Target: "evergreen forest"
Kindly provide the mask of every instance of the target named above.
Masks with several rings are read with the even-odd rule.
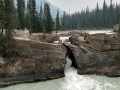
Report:
[[[86,6],[86,9],[70,14],[65,12],[64,11],[62,16],[59,15],[59,10],[55,11],[57,12],[56,18],[52,18],[52,16],[50,12],[50,3],[46,2],[42,3],[42,2],[40,3],[39,12],[36,8],[36,0],[29,0],[27,1],[27,5],[25,4],[25,0],[17,0],[17,5],[15,5],[14,0],[0,0],[0,29],[6,29],[7,32],[5,33],[10,33],[10,30],[14,28],[14,29],[18,27],[21,29],[24,29],[25,27],[31,32],[29,33],[36,32],[43,32],[43,28],[45,29],[47,33],[51,33],[52,30],[64,30],[89,29],[98,29],[109,28],[113,28],[113,26],[119,23],[120,17],[120,6],[117,2],[116,4],[112,3],[112,0],[111,0],[111,4],[108,6],[104,0],[103,5],[103,7],[99,7],[99,3],[96,4],[96,8],[92,9]]]

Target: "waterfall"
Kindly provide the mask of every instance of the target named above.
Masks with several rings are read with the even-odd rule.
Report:
[[[67,62],[65,66],[65,71],[69,69],[71,67],[72,63],[72,62],[68,57],[67,55],[66,60]]]

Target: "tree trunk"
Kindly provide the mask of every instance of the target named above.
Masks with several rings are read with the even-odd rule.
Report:
[[[2,35],[3,33],[3,27],[2,29]]]

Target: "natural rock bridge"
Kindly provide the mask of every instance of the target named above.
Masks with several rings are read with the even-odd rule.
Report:
[[[63,77],[65,76],[64,71],[65,66],[66,62],[66,58],[67,54],[68,56],[72,61],[72,65],[76,68],[77,68],[78,74],[95,74],[111,76],[120,76],[120,64],[119,59],[116,58],[119,51],[114,51],[115,50],[119,50],[120,48],[120,47],[116,46],[112,47],[112,50],[110,44],[111,43],[118,43],[117,36],[113,35],[111,38],[111,35],[106,35],[106,37],[104,40],[104,34],[101,34],[97,35],[87,35],[84,40],[80,40],[81,35],[74,36],[70,37],[70,40],[71,44],[58,44],[48,43],[38,42],[30,40],[26,41],[27,40],[16,40],[13,42],[17,44],[13,50],[16,56],[12,56],[9,62],[6,57],[4,57],[0,64],[0,86],[4,86],[11,85],[19,83],[30,82],[40,81],[45,80],[58,78]]]

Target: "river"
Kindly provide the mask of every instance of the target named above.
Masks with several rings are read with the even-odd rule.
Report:
[[[76,69],[73,67],[71,67],[71,61],[68,57],[67,59],[66,57],[67,63],[65,67],[65,77],[58,79],[46,81],[35,83],[23,84],[15,85],[3,88],[0,88],[0,90],[120,90],[120,80],[119,76],[118,78],[112,78],[104,76],[90,75],[78,75],[77,73],[77,69]],[[60,39],[62,40],[69,39],[66,37],[62,38]]]
[[[52,80],[35,83],[23,84],[21,84],[7,87],[3,88],[0,88],[0,90],[120,90],[120,78],[110,78],[105,76],[89,75],[79,75],[77,74],[77,70],[73,67],[71,67],[71,62],[69,58],[66,58],[67,62],[65,70],[65,77],[63,78]]]

